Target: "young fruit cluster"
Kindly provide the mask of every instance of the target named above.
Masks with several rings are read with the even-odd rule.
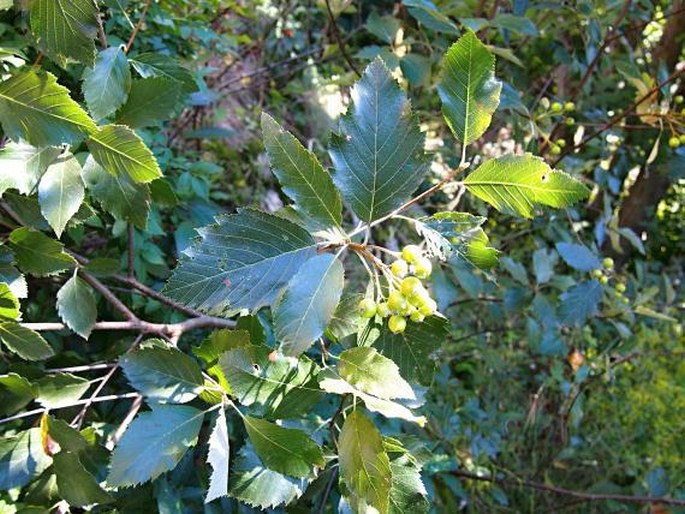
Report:
[[[414,245],[408,245],[402,251],[401,257],[394,261],[390,267],[390,276],[388,282],[390,291],[384,301],[377,303],[369,298],[363,299],[359,304],[360,315],[365,318],[371,318],[377,316],[388,319],[388,329],[394,333],[402,333],[407,327],[407,318],[413,322],[420,323],[427,317],[433,315],[437,310],[437,305],[420,280],[429,277],[432,271],[431,261],[423,255],[421,249]]]
[[[603,260],[603,269],[597,269],[593,270],[592,275],[603,285],[607,285],[614,268],[614,259],[608,257]],[[621,282],[617,282],[614,286],[614,296],[625,304],[629,304],[629,299],[624,294],[626,290],[626,285]]]

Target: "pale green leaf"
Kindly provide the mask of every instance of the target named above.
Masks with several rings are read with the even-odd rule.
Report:
[[[36,427],[12,436],[6,436],[0,439],[0,490],[5,491],[24,486],[40,474],[51,465],[52,460],[44,451],[41,442],[41,429]]]
[[[9,237],[9,244],[13,251],[18,267],[23,271],[38,276],[50,276],[70,268],[76,264],[75,260],[63,251],[63,245],[39,232],[23,227],[14,230]]]
[[[5,10],[13,7],[14,5],[14,0],[0,0],[0,10]]]
[[[262,419],[246,416],[243,420],[249,437],[259,458],[268,468],[280,473],[297,478],[302,478],[312,475],[312,468],[324,468],[324,459],[320,447],[302,431],[293,429],[285,428]]]
[[[131,88],[131,73],[126,55],[121,47],[110,47],[100,52],[96,59],[94,67],[86,70],[84,74],[83,87],[83,93],[90,112],[95,120],[100,120],[112,114],[125,103]]]
[[[166,295],[183,304],[212,314],[224,314],[245,309],[253,312],[266,305],[271,305],[291,278],[305,261],[316,253],[316,244],[304,229],[282,218],[250,209],[242,209],[236,214],[217,218],[216,224],[200,229],[200,237],[185,251],[186,255],[172,275],[164,290]]]
[[[355,512],[365,512],[368,507],[373,507],[381,514],[387,514],[389,510],[389,503],[392,475],[388,456],[383,446],[381,435],[370,419],[363,414],[360,409],[356,409],[347,416],[339,437],[338,446],[341,478],[352,495],[351,502]]]
[[[44,407],[50,409],[68,406],[83,397],[91,385],[90,381],[82,377],[67,373],[60,373],[46,376],[36,382],[39,393],[36,401]]]
[[[402,455],[391,462],[392,481],[390,493],[390,503],[389,514],[426,514],[429,510],[430,504],[427,498],[427,491],[422,481],[420,471],[412,461],[409,455]]]
[[[66,57],[72,58],[89,66],[93,63],[96,53],[94,40],[96,36],[98,20],[98,10],[94,0],[29,0],[29,15],[31,30],[43,51],[64,66]]]
[[[13,295],[17,298],[26,298],[28,295],[28,286],[25,278],[16,268],[13,264],[13,255],[8,250],[9,259],[7,259],[3,256],[5,248],[0,248],[0,282],[6,283]]]
[[[210,376],[214,377],[222,388],[229,394],[234,394],[226,378],[223,370],[218,361],[220,356],[224,353],[237,348],[250,346],[250,333],[246,330],[235,330],[223,329],[215,331],[199,345],[192,348],[193,354],[204,361],[206,371]]]
[[[188,406],[170,405],[154,405],[152,411],[139,414],[133,421],[115,448],[111,460],[111,468],[106,482],[112,487],[124,487],[133,486],[156,478],[163,473],[174,469],[189,447],[196,443],[205,412]]]
[[[148,347],[124,355],[119,362],[128,380],[134,388],[146,397],[162,403],[185,403],[193,400],[202,389],[204,382],[201,369],[195,360],[177,349],[158,347]]]
[[[13,321],[20,317],[20,303],[11,290],[8,284],[4,282],[0,282],[0,320],[8,320]]]
[[[192,93],[198,89],[195,79],[191,71],[181,65],[175,58],[159,53],[142,53],[129,60],[136,70],[143,78],[158,77],[166,78],[180,83],[184,93]]]
[[[63,322],[74,332],[87,340],[97,320],[97,302],[92,287],[87,283],[76,275],[74,275],[61,287],[57,294],[57,302],[56,304],[58,313]]]
[[[298,356],[309,348],[324,332],[333,315],[340,298],[344,284],[344,272],[342,264],[333,254],[327,253],[311,257],[291,279],[281,298],[273,309],[273,314],[275,334],[283,353],[288,356]]]
[[[76,454],[71,452],[61,451],[53,456],[54,471],[56,475],[57,485],[60,497],[68,502],[71,507],[83,507],[88,505],[108,503],[112,501],[112,497],[99,486],[94,476],[86,470]]]
[[[261,414],[267,414],[276,418],[289,418],[296,417],[306,412],[321,399],[322,394],[317,385],[316,377],[320,368],[304,355],[296,361],[282,358],[270,359],[273,349],[263,345],[242,345],[224,353],[219,358],[219,365],[228,384],[231,394],[235,396],[242,405],[263,407]]]
[[[34,146],[41,147],[77,142],[97,130],[94,122],[78,104],[70,98],[68,89],[58,84],[55,76],[49,73],[26,70],[0,83],[0,120],[6,134],[14,140],[24,139]],[[45,0],[51,2],[55,0]]]
[[[56,161],[48,167],[38,186],[38,196],[42,214],[53,229],[58,238],[60,238],[69,221],[78,211],[85,197],[85,188],[81,174],[81,166],[75,157],[69,153],[65,153]]]
[[[7,189],[16,189],[20,194],[28,195],[35,189],[42,175],[48,167],[61,153],[61,149],[53,147],[35,148],[29,144],[8,142],[0,152],[0,197]]]
[[[382,399],[415,399],[415,394],[410,386],[400,375],[398,366],[391,360],[378,353],[374,347],[355,347],[344,351],[340,354],[337,366],[338,375],[357,389]]]
[[[92,196],[101,206],[103,210],[111,214],[116,218],[131,222],[137,227],[142,229],[146,229],[150,205],[150,190],[148,184],[136,184],[126,173],[115,176],[108,173],[90,155],[83,166],[83,175],[86,185]]]
[[[342,205],[339,192],[336,188],[330,175],[321,165],[313,153],[305,149],[302,145],[293,135],[286,131],[270,116],[266,113],[262,113],[261,123],[264,142],[274,173],[279,180],[285,194],[294,201],[293,208],[303,216],[314,221],[323,229],[333,226],[340,226],[342,219]]]
[[[495,58],[472,31],[467,31],[448,51],[443,58],[438,90],[443,106],[443,113],[448,125],[457,139],[464,145],[471,144],[483,134],[490,124],[492,116],[498,106],[502,83],[495,78]]]
[[[224,409],[220,408],[211,434],[209,438],[209,450],[207,460],[208,464],[212,466],[212,471],[209,481],[209,486],[205,500],[205,504],[228,494],[229,470],[229,464],[230,452],[228,428]]]
[[[0,375],[0,396],[4,400],[0,404],[0,415],[10,415],[20,410],[35,398],[36,392],[30,382],[25,378],[15,373],[10,373],[6,375]]]
[[[287,505],[302,495],[307,485],[307,481],[303,479],[295,479],[276,472],[265,467],[261,462],[250,444],[246,444],[241,450],[236,460],[231,467],[232,471],[230,481],[229,495],[234,498],[256,508],[265,509],[272,509],[280,505]]]
[[[165,78],[154,77],[133,82],[127,101],[117,114],[117,123],[135,128],[149,126],[165,120],[172,114],[178,105],[181,97],[181,86],[178,82]]]
[[[13,322],[4,322],[0,324],[0,341],[12,352],[24,359],[33,361],[46,359],[54,356],[54,351],[43,337],[38,333]]]
[[[357,333],[362,324],[369,321],[361,316],[359,310],[359,303],[365,296],[360,293],[343,295],[326,330],[326,336],[330,339],[339,341],[346,337]]]
[[[488,160],[466,178],[464,184],[470,192],[500,211],[512,214],[518,214],[527,218],[531,218],[536,205],[544,205],[558,208],[567,207],[588,196],[589,192],[583,184],[566,173],[552,169],[541,159],[530,154],[523,155],[507,155],[499,158]]]
[[[88,141],[88,145],[93,157],[107,172],[116,177],[126,175],[138,183],[147,183],[161,177],[162,173],[154,156],[139,136],[128,127],[120,125],[107,125],[92,135]]]
[[[389,213],[403,204],[420,185],[428,169],[428,160],[424,152],[424,136],[420,131],[416,119],[412,116],[406,95],[400,88],[381,59],[377,58],[366,69],[362,77],[351,90],[352,105],[340,121],[339,133],[332,134],[329,152],[335,168],[333,179],[349,207],[364,221],[371,221]]]

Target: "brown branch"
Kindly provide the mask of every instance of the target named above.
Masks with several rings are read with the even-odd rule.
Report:
[[[127,248],[128,264],[128,277],[135,280],[135,228],[132,223],[129,223],[127,228],[128,242]]]
[[[137,396],[134,400],[126,416],[114,433],[111,440],[111,444],[115,447],[132,421],[138,412],[142,404],[143,398],[142,396]]]
[[[120,300],[103,284],[96,278],[90,274],[82,270],[79,273],[83,279],[95,289],[118,311],[127,319],[131,321],[139,320],[134,313]]]
[[[140,282],[136,279],[122,275],[113,275],[114,279],[128,285],[142,294],[158,301],[178,311],[190,316],[201,317],[203,313],[174,301],[148,286]]]
[[[666,497],[644,496],[636,496],[616,494],[609,494],[589,493],[567,489],[528,480],[515,478],[497,477],[489,477],[462,471],[457,470],[449,472],[454,476],[471,480],[490,482],[501,484],[508,484],[521,486],[545,492],[563,496],[568,496],[581,499],[585,501],[617,501],[635,503],[658,503],[669,505],[685,506],[685,500]]]
[[[361,73],[351,58],[347,51],[345,43],[341,35],[333,12],[329,0],[325,0],[327,11],[330,19],[332,32],[344,59],[351,69],[355,72],[358,77],[361,77]]]
[[[152,0],[146,0],[146,4],[144,6],[140,17],[125,47],[125,53],[129,52],[144,22],[149,8]]]

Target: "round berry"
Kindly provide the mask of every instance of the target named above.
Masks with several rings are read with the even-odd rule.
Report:
[[[414,294],[415,291],[422,287],[421,281],[415,277],[407,277],[402,280],[400,287],[400,291],[405,297],[409,297]]]
[[[384,318],[389,316],[390,314],[390,310],[387,303],[386,302],[382,302],[377,305],[376,314],[381,317]]]
[[[410,316],[411,321],[417,323],[424,321],[425,317],[420,311],[416,310],[417,311],[412,312]]]
[[[550,149],[550,153],[553,155],[559,155],[561,152],[561,148],[560,146],[556,144],[552,144]]]
[[[376,302],[369,298],[364,298],[359,302],[358,307],[359,312],[361,317],[369,319],[375,316],[377,312],[377,306]]]
[[[679,147],[680,145],[680,141],[679,137],[673,136],[668,141],[669,146],[674,149]]]
[[[426,257],[420,257],[414,264],[414,272],[417,277],[422,279],[426,279],[431,275],[432,271],[432,264],[430,260]]]
[[[430,298],[428,291],[422,286],[416,289],[407,299],[410,304],[418,308],[425,304]]]
[[[603,267],[606,269],[610,270],[614,268],[614,261],[611,257],[607,257],[603,259]]]
[[[626,297],[624,297],[621,299],[622,303],[627,304],[629,303],[629,299]]]
[[[575,103],[570,101],[565,103],[564,108],[566,112],[573,112],[575,109]]]
[[[388,327],[390,331],[396,334],[404,332],[406,328],[407,323],[405,318],[401,316],[396,315],[392,315],[388,320]]]
[[[603,272],[599,269],[594,269],[592,272],[592,276],[596,278],[599,278],[603,276]]]
[[[432,299],[428,298],[424,304],[418,308],[419,312],[425,316],[429,316],[433,314],[437,311],[437,306],[436,302]]]
[[[623,293],[626,291],[626,285],[623,283],[617,283],[615,287],[618,292]]]
[[[683,95],[676,95],[674,99],[675,104],[681,104],[685,101],[685,97],[684,99]]]
[[[685,134],[681,134],[679,137],[679,140],[681,145],[685,145]]]
[[[387,305],[391,312],[397,312],[405,308],[407,302],[404,296],[400,292],[396,291],[392,291],[389,295],[387,301]]]
[[[419,246],[415,245],[408,245],[403,248],[402,252],[402,256],[405,261],[411,264],[416,262],[417,259],[422,256],[422,252]]]
[[[551,104],[551,108],[552,112],[557,113],[561,113],[563,109],[563,105],[559,102],[554,102]]]
[[[406,276],[409,270],[409,267],[406,261],[402,259],[398,259],[392,263],[391,267],[391,271],[393,275],[399,278],[402,278]]]
[[[603,276],[599,277],[599,282],[604,285],[605,285],[609,282],[609,278],[607,276],[601,275]]]
[[[557,145],[562,148],[566,147],[566,140],[562,138],[561,138],[556,141],[556,143]]]
[[[568,118],[565,118],[565,124],[568,126],[572,126],[576,123],[575,122],[574,118],[570,117],[566,117]]]

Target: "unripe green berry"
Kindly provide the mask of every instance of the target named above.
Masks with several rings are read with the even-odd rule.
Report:
[[[603,267],[606,269],[610,270],[614,268],[614,261],[611,257],[607,257],[603,259]]]
[[[411,264],[415,262],[418,258],[422,256],[422,252],[420,248],[416,245],[408,245],[403,248],[402,253],[403,258],[406,262]]]
[[[405,297],[409,297],[414,294],[415,291],[422,287],[421,281],[416,277],[407,277],[402,280],[400,287],[400,291]]]
[[[433,299],[429,298],[425,303],[424,305],[419,307],[419,312],[425,316],[429,316],[435,313],[437,309],[437,305],[435,301]]]
[[[410,316],[411,321],[414,322],[418,323],[424,321],[425,317],[420,311],[416,310],[417,311],[412,312]]]
[[[405,318],[401,316],[396,315],[392,315],[388,320],[388,327],[390,331],[396,334],[404,332],[406,328],[407,323]]]
[[[358,307],[359,312],[361,317],[369,319],[375,316],[377,311],[377,306],[376,302],[369,298],[364,298],[359,302]]]
[[[422,307],[429,299],[430,301],[430,296],[427,290],[422,286],[416,289],[412,295],[407,298],[410,304],[418,308]]]
[[[408,317],[418,310],[416,306],[409,304],[411,303],[407,303],[403,309],[397,314],[399,314],[405,317]]]
[[[417,277],[421,279],[426,279],[431,275],[432,271],[432,264],[430,260],[426,257],[420,257],[414,264],[414,272]]]
[[[626,285],[622,283],[617,283],[615,287],[618,292],[623,293],[626,291]]]
[[[681,104],[685,101],[685,97],[684,99],[683,95],[676,95],[674,99],[675,104]]]
[[[575,103],[570,101],[565,103],[564,108],[566,112],[573,112],[575,109]]]
[[[566,146],[566,142],[565,139],[561,138],[557,140],[556,143],[559,147],[563,148]]]
[[[674,149],[679,147],[680,145],[680,141],[679,137],[673,136],[668,141],[669,146]]]
[[[576,123],[575,122],[574,118],[570,117],[566,117],[568,118],[565,118],[565,124],[568,126],[572,126]]]
[[[679,140],[681,145],[685,145],[685,134],[681,134],[679,137]]]
[[[561,148],[560,146],[556,144],[552,144],[550,149],[550,153],[553,155],[559,155],[561,152]]]
[[[389,295],[387,301],[387,305],[391,312],[397,312],[405,308],[407,302],[404,296],[398,291],[392,291]]]
[[[617,298],[621,298],[623,296],[621,292],[617,290],[614,291],[614,296]]]
[[[604,285],[606,285],[607,284],[609,280],[608,277],[603,275],[604,276],[599,277],[599,282]]]
[[[592,276],[596,278],[599,278],[603,276],[603,272],[599,269],[594,269],[592,272]]]
[[[563,106],[560,102],[554,102],[551,104],[551,108],[552,112],[557,113],[561,113],[564,107]]]
[[[629,303],[629,299],[626,297],[624,297],[621,299],[622,303],[627,304]]]
[[[406,261],[402,259],[398,259],[392,263],[391,267],[391,271],[393,275],[399,278],[402,278],[406,276],[409,270],[409,267]]]
[[[384,318],[388,317],[391,313],[387,303],[386,302],[382,302],[377,305],[376,314],[381,317]]]

